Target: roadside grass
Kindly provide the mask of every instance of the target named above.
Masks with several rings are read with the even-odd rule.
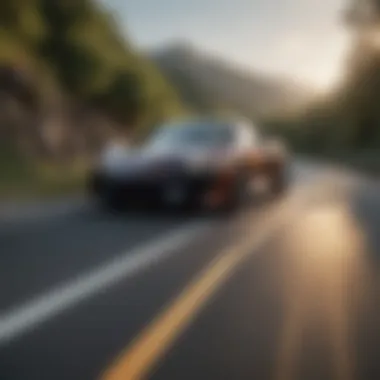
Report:
[[[45,162],[41,162],[30,160],[28,161],[13,155],[1,155],[0,160],[0,199],[5,200],[23,200],[53,198],[79,194],[84,192],[87,165],[83,162],[77,162],[73,164],[60,164]]]

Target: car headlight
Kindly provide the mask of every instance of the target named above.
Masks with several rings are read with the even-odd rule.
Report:
[[[196,157],[187,161],[187,169],[191,171],[192,172],[196,172],[205,171],[209,169],[211,165],[209,161],[210,160],[206,160],[200,157],[196,158]]]

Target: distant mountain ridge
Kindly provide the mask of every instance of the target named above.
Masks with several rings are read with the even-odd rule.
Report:
[[[149,56],[173,85],[186,103],[198,110],[205,111],[227,109],[240,112],[248,117],[261,117],[286,111],[299,107],[312,97],[312,91],[293,83],[289,80],[279,79],[261,73],[249,72],[230,63],[225,60],[201,52],[189,44],[183,43],[177,43],[151,52]]]

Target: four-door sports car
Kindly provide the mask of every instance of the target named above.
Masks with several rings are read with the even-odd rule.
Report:
[[[140,202],[147,204],[158,203],[174,207],[204,207],[209,209],[232,210],[248,196],[257,180],[265,178],[272,192],[281,194],[286,184],[286,169],[287,163],[286,154],[281,145],[267,144],[260,136],[255,127],[245,120],[211,120],[193,120],[167,124],[157,129],[151,138],[138,149],[128,148],[106,154],[95,169],[91,172],[89,180],[89,192],[104,204],[115,209],[125,205]]]

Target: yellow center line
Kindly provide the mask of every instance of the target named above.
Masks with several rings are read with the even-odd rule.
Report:
[[[132,343],[105,372],[101,377],[102,380],[140,380],[146,378],[153,367],[165,354],[197,315],[205,304],[230,276],[246,256],[259,248],[281,223],[282,219],[286,220],[286,213],[281,212],[281,208],[278,208],[276,213],[270,214],[253,234],[240,245],[226,250],[208,265],[205,270],[192,281],[176,299],[143,330]],[[281,215],[281,221],[278,220]]]

